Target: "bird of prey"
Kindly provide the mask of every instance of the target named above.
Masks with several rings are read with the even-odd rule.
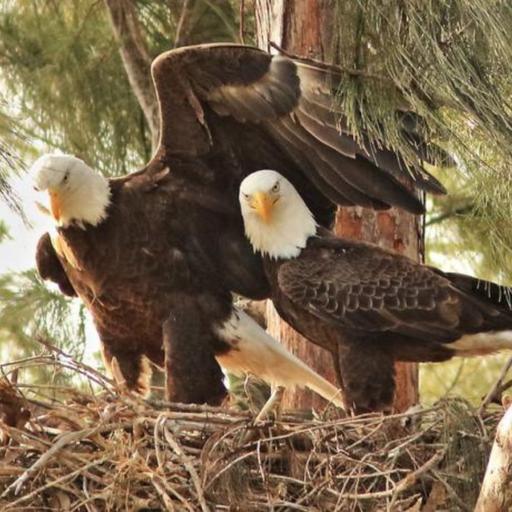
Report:
[[[106,179],[77,158],[54,155],[42,157],[33,165],[34,188],[49,195],[48,212],[56,222],[55,234],[42,236],[36,253],[40,275],[57,283],[64,294],[78,295],[92,313],[102,344],[106,365],[114,359],[129,388],[146,391],[151,362],[160,366],[166,360],[169,398],[178,401],[218,403],[224,394],[221,371],[215,357],[221,344],[217,329],[228,324],[233,314],[232,292],[255,300],[269,297],[270,289],[260,258],[245,238],[237,192],[242,179],[254,170],[269,166],[280,170],[296,186],[322,226],[332,223],[336,204],[384,208],[395,205],[416,213],[424,211],[413,187],[441,194],[445,189],[419,165],[409,166],[380,141],[356,141],[332,103],[331,90],[341,78],[329,69],[267,53],[252,47],[228,44],[185,47],[162,54],[153,61],[152,72],[160,109],[161,129],[159,149],[144,169],[120,178]],[[409,112],[400,112],[404,131],[420,161],[428,156],[429,150],[419,133],[417,118]]]
[[[462,274],[446,273],[372,244],[336,237],[317,224],[313,214],[292,184],[285,177],[273,170],[262,170],[247,176],[241,183],[239,196],[246,234],[254,249],[263,255],[265,271],[272,290],[272,300],[281,317],[312,342],[330,351],[347,407],[356,412],[387,410],[391,407],[394,391],[394,361],[433,362],[444,361],[456,356],[484,355],[512,347],[512,314],[509,289]]]
[[[80,295],[90,311],[101,338],[104,362],[115,377],[117,372],[128,387],[143,394],[148,392],[150,363],[168,369],[168,397],[186,402],[220,403],[226,393],[219,364],[233,374],[251,373],[278,387],[306,386],[328,400],[341,405],[339,391],[289,352],[269,335],[247,314],[232,304],[231,295],[215,285],[205,290],[206,277],[193,272],[180,252],[182,246],[162,224],[163,214],[150,221],[134,208],[136,203],[129,201],[130,215],[121,206],[123,201],[116,201],[116,189],[79,159],[66,155],[47,155],[40,158],[32,168],[34,183],[37,189],[49,191],[49,212],[60,226],[53,235],[46,234],[40,241],[36,256],[37,269],[42,277],[57,282],[62,292],[68,295]],[[72,191],[73,200],[68,203],[62,189]],[[89,195],[85,196],[84,183],[90,183]],[[107,209],[99,207],[106,199],[108,204]],[[72,216],[74,222],[61,221]]]

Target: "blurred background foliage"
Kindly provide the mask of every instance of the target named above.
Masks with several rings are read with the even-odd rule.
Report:
[[[344,72],[344,80],[336,97],[353,131],[360,136],[363,130],[402,153],[409,162],[416,163],[396,112],[397,107],[414,110],[426,120],[416,128],[451,154],[457,169],[433,170],[450,191],[447,197],[430,199],[426,221],[427,261],[452,270],[470,270],[480,277],[512,285],[511,182],[512,124],[510,71],[512,11],[511,2],[494,0],[436,0],[405,2],[401,0],[331,0],[336,18],[332,56]],[[155,132],[125,67],[124,40],[115,36],[115,13],[125,20],[139,52],[140,71],[148,78],[151,58],[175,46],[215,41],[255,42],[254,6],[251,0],[67,0],[0,0],[0,197],[14,206],[18,203],[7,181],[44,150],[74,153],[107,175],[118,175],[138,169],[150,158]],[[31,269],[22,272],[0,274],[0,354],[3,360],[25,357],[39,350],[35,337],[40,336],[81,357],[87,328],[83,307],[44,286]],[[479,400],[494,379],[503,357],[423,366],[421,383],[423,400],[431,401],[449,391]],[[0,240],[7,239],[9,227],[0,222]],[[43,370],[33,377],[43,381],[49,377]]]

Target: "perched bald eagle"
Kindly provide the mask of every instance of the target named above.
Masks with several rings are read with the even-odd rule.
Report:
[[[172,400],[217,403],[225,393],[217,357],[222,353],[236,355],[241,346],[232,348],[243,335],[231,333],[228,341],[221,336],[235,316],[231,292],[253,299],[267,298],[271,291],[260,259],[245,238],[237,193],[242,179],[257,168],[270,167],[280,170],[296,186],[321,225],[331,224],[336,203],[384,208],[395,205],[417,213],[424,210],[412,189],[416,187],[441,194],[444,188],[418,165],[407,168],[402,159],[378,142],[357,144],[332,104],[331,89],[340,78],[327,69],[277,56],[250,47],[226,44],[182,48],[160,55],[151,66],[160,108],[161,126],[160,145],[154,157],[144,169],[121,178],[107,180],[76,158],[51,155],[37,161],[33,169],[34,187],[50,194],[49,212],[56,221],[56,233],[41,239],[36,253],[40,275],[57,283],[65,294],[78,294],[92,313],[102,344],[107,367],[114,357],[128,386],[143,391],[148,387],[149,361],[161,366],[165,359],[169,377],[168,393]],[[396,113],[403,122],[403,130],[420,160],[429,152],[417,131],[418,121],[411,113]]]
[[[151,362],[168,370],[168,397],[177,401],[219,403],[226,393],[219,364],[231,373],[251,372],[275,386],[291,387],[296,386],[307,387],[338,405],[342,405],[339,391],[286,350],[246,314],[232,304],[231,295],[212,277],[207,288],[208,274],[195,273],[183,247],[167,230],[165,213],[170,214],[175,205],[154,194],[153,199],[163,201],[159,215],[149,219],[144,205],[131,200],[135,197],[128,191],[127,205],[118,188],[76,158],[68,155],[46,155],[37,160],[31,169],[36,190],[49,192],[50,212],[58,226],[56,233],[41,237],[36,255],[37,268],[42,277],[57,282],[62,292],[68,295],[79,295],[91,312],[102,342],[103,357],[106,365],[115,374],[117,368],[128,387],[144,394],[148,391]]]
[[[394,361],[444,361],[456,356],[483,355],[512,347],[512,314],[509,289],[462,274],[445,273],[438,269],[417,263],[406,257],[372,244],[335,237],[316,223],[313,214],[291,183],[279,173],[271,170],[254,172],[242,181],[239,196],[246,234],[254,249],[264,256],[264,267],[272,289],[272,299],[279,314],[306,338],[331,352],[340,384],[348,407],[358,412],[388,409],[391,405],[394,392]]]

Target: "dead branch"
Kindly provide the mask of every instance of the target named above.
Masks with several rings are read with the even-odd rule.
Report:
[[[498,425],[495,440],[492,448],[484,478],[475,510],[475,512],[509,512],[512,508],[512,407],[509,407]]]
[[[134,4],[131,0],[104,0],[109,13],[112,29],[119,43],[121,56],[130,84],[143,112],[151,133],[153,150],[157,148],[159,129],[159,118],[157,101],[150,73],[151,61],[142,33]]]
[[[510,357],[501,370],[500,374],[497,379],[493,386],[487,394],[478,409],[478,413],[481,414],[484,409],[493,401],[497,401],[501,402],[501,393],[505,390],[509,383],[503,384],[503,380],[504,381],[508,372],[512,366],[512,357]]]

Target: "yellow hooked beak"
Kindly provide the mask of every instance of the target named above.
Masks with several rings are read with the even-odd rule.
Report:
[[[52,215],[53,216],[55,220],[59,221],[61,216],[61,203],[59,193],[52,189],[49,190],[50,200],[50,208]]]
[[[269,223],[271,219],[273,207],[275,202],[269,195],[264,192],[256,192],[253,196],[251,202],[251,207],[253,207],[262,220],[266,223]]]

